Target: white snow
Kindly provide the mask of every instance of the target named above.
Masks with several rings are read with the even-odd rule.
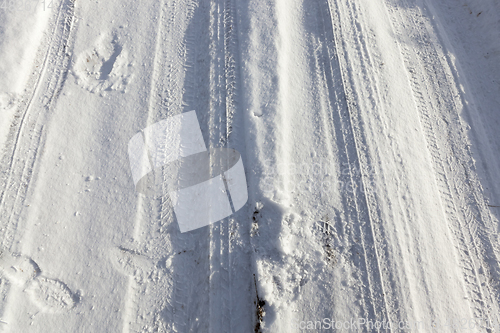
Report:
[[[500,273],[498,237],[500,230],[500,6],[497,0],[278,0],[80,1],[32,2],[29,12],[7,0],[0,11],[0,332],[298,332],[339,331],[338,324],[346,331],[495,332],[500,330]],[[208,155],[210,179],[193,173],[194,166],[176,174],[170,163],[184,156],[227,149],[233,154]],[[171,179],[191,184],[197,176],[204,181],[185,189],[172,189]],[[219,159],[238,156],[237,162]],[[149,191],[140,191],[144,179]]]
[[[42,5],[37,6],[35,2],[27,2],[26,6],[13,2],[4,1],[0,10],[0,76],[2,79],[0,81],[0,145],[3,145],[7,135],[17,102],[20,100],[32,73],[37,71],[37,67],[42,65],[43,58],[36,59],[37,51],[42,53],[44,48],[41,44],[50,15],[50,9],[45,7],[45,11]]]

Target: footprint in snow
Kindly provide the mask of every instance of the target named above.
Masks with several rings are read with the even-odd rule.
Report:
[[[74,307],[79,298],[78,295],[74,294],[63,282],[43,276],[39,266],[30,258],[20,255],[11,254],[4,252],[0,254],[0,270],[3,274],[11,283],[20,287],[29,294],[31,301],[43,311],[55,313],[66,311]]]
[[[110,254],[111,260],[116,269],[125,275],[132,276],[140,284],[154,279],[158,277],[160,273],[160,264],[145,256],[134,251],[121,247],[111,249]]]
[[[92,93],[101,93],[105,91],[118,91],[125,92],[126,87],[132,79],[132,65],[128,58],[128,54],[117,35],[106,34],[97,40],[94,47],[80,54],[73,65],[73,73],[78,84]]]

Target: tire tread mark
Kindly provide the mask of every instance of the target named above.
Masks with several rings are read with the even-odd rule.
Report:
[[[463,274],[474,311],[474,316],[491,322],[490,314],[495,313],[491,306],[498,310],[498,291],[492,290],[490,283],[481,284],[482,276],[488,275],[490,280],[499,276],[498,265],[485,263],[485,252],[496,257],[495,250],[487,233],[489,218],[484,212],[484,197],[478,192],[481,187],[477,180],[468,161],[472,161],[470,149],[465,137],[463,124],[458,113],[449,112],[439,115],[433,114],[432,110],[441,110],[446,107],[457,112],[464,103],[456,98],[461,95],[456,87],[456,77],[446,71],[454,69],[447,58],[444,62],[436,64],[425,58],[413,60],[407,47],[398,42],[403,55],[405,67],[410,74],[410,82],[431,157],[444,210],[456,240],[456,245],[460,258]],[[427,24],[421,11],[416,5],[407,2],[407,16],[412,18],[411,27],[405,26],[403,17],[404,12],[388,0],[386,9],[394,27],[410,30],[414,39],[424,45],[427,52],[434,55],[433,59],[441,59],[438,45],[429,35]],[[451,98],[446,98],[439,94],[431,95],[428,91],[442,91]],[[461,212],[456,205],[457,201],[467,203]],[[423,79],[416,73],[427,73],[428,79]],[[403,31],[395,29],[396,33],[401,36]],[[453,129],[453,125],[457,125],[458,131]],[[443,158],[443,156],[454,156],[454,158]],[[491,331],[487,326],[482,328]],[[463,178],[465,183],[459,184]],[[466,141],[460,148],[459,144]],[[444,82],[452,83],[446,86]],[[475,216],[480,216],[478,222]],[[432,85],[438,86],[433,90]],[[487,299],[493,300],[490,304]]]
[[[354,83],[347,70],[347,56],[341,42],[340,36],[342,29],[338,2],[332,2],[326,1],[325,11],[321,11],[328,17],[323,19],[323,24],[331,24],[333,49],[328,48],[329,58],[338,64],[338,70],[336,74],[331,62],[326,68],[332,85],[341,85],[340,96],[332,95],[336,101],[342,100],[345,107],[337,108],[339,113],[338,117],[341,121],[340,128],[343,138],[345,150],[344,155],[350,170],[349,179],[352,185],[356,179],[353,170],[361,170],[361,189],[353,188],[354,196],[354,203],[344,198],[344,204],[353,223],[359,226],[359,234],[363,251],[363,263],[360,269],[366,274],[368,293],[363,292],[365,300],[365,316],[381,322],[389,320],[389,307],[386,292],[391,289],[387,287],[387,280],[382,274],[382,264],[381,260],[384,256],[379,239],[379,231],[375,229],[375,225],[380,225],[379,218],[376,213],[374,198],[368,194],[369,189],[367,182],[369,176],[366,171],[369,166],[369,159],[368,154],[362,147],[366,147],[360,125],[360,121],[358,113],[358,106],[355,100],[356,93],[353,89]],[[357,49],[360,56],[365,59],[369,56],[355,24],[353,24],[357,37]],[[355,9],[350,7],[353,18]],[[343,114],[342,109],[348,111]],[[332,13],[338,13],[334,17]]]
[[[19,228],[19,221],[12,219],[22,213],[22,204],[26,198],[32,179],[36,160],[44,141],[42,119],[48,115],[58,97],[67,77],[71,58],[67,50],[72,41],[72,33],[75,21],[73,1],[69,0],[61,2],[55,21],[51,41],[56,40],[56,43],[50,43],[40,71],[36,72],[29,82],[34,82],[34,87],[27,92],[24,98],[27,101],[20,105],[15,117],[18,122],[13,124],[2,160],[0,165],[6,165],[2,178],[4,186],[0,201],[0,218],[5,222],[2,234],[2,244],[4,248],[12,249],[14,239]],[[43,80],[46,74],[50,75],[47,80]],[[49,62],[48,58],[56,60]],[[42,85],[47,82],[46,86]]]

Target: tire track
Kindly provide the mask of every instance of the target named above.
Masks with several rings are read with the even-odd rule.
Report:
[[[462,95],[456,87],[457,81],[450,71],[453,67],[447,58],[443,59],[443,52],[429,33],[429,23],[417,5],[406,2],[406,13],[395,4],[389,2],[386,7],[397,35],[403,37],[403,30],[409,32],[413,40],[425,47],[422,57],[414,59],[406,46],[399,44],[406,68],[409,73],[414,99],[420,114],[421,123],[425,133],[428,147],[431,154],[443,208],[456,239],[456,246],[460,255],[464,279],[468,287],[468,293],[473,305],[475,318],[481,318],[491,322],[491,314],[498,313],[498,290],[494,290],[489,282],[498,276],[498,262],[493,244],[489,238],[491,219],[486,209],[480,185],[474,172],[474,167],[467,161],[473,161],[463,124],[457,112],[466,104],[457,97]],[[459,209],[456,203],[463,203],[464,208]],[[440,95],[431,93],[440,90]],[[409,17],[410,25],[405,24]],[[425,73],[423,79],[419,73]],[[442,110],[451,110],[436,114]],[[454,156],[447,159],[443,156]]]
[[[360,239],[363,252],[363,262],[356,263],[359,270],[365,274],[364,280],[367,290],[359,293],[365,297],[363,318],[368,318],[382,322],[395,319],[390,317],[390,308],[394,309],[395,305],[389,306],[388,298],[391,298],[391,281],[393,277],[388,275],[387,257],[380,240],[386,237],[380,227],[380,218],[377,213],[376,203],[371,186],[373,179],[369,172],[371,161],[366,149],[367,144],[362,131],[356,99],[355,85],[347,68],[348,59],[341,41],[342,34],[344,29],[341,25],[344,21],[340,16],[341,7],[338,2],[326,2],[321,2],[323,30],[332,42],[327,44],[326,51],[332,61],[325,66],[325,75],[331,91],[340,86],[336,93],[330,93],[332,104],[342,102],[342,106],[336,109],[337,114],[333,116],[338,121],[333,121],[332,127],[336,129],[335,133],[342,133],[342,138],[338,145],[345,148],[342,159],[347,162],[350,174],[342,180],[350,184],[355,184],[357,180],[352,170],[360,170],[361,188],[352,188],[354,198],[354,202],[350,202],[349,198],[344,197],[344,206],[346,210],[347,220],[358,226],[357,232],[349,236],[353,245]],[[352,28],[356,36],[358,56],[366,62],[369,56],[355,20],[355,9],[351,5],[347,14],[352,20]],[[368,82],[368,86],[373,87],[373,82]],[[338,13],[334,17],[331,13]],[[372,100],[372,105],[377,102]]]
[[[204,331],[207,326],[205,321],[189,317],[190,313],[202,313],[208,311],[205,306],[207,297],[203,291],[207,288],[202,278],[208,274],[205,257],[208,246],[203,240],[206,231],[180,234],[174,215],[165,180],[167,176],[163,170],[156,170],[153,174],[151,186],[154,196],[138,196],[137,212],[133,242],[125,246],[145,255],[156,264],[158,273],[139,280],[130,275],[126,301],[126,312],[123,317],[124,324],[123,332],[163,331],[173,332]],[[195,108],[199,117],[199,105],[192,102],[196,99],[196,78],[198,74],[198,50],[205,42],[198,43],[207,33],[206,26],[198,22],[206,19],[205,7],[203,2],[199,4],[191,0],[165,1],[160,3],[154,62],[149,99],[149,108],[145,127],[159,121]]]
[[[138,248],[138,252],[145,253],[161,264],[165,263],[166,275],[163,281],[147,279],[140,283],[131,279],[127,299],[128,309],[124,319],[126,332],[140,332],[147,329],[177,332],[202,331],[231,331],[231,325],[230,226],[228,220],[184,234],[180,234],[173,212],[167,189],[164,180],[168,176],[160,172],[155,175],[155,193],[163,193],[152,198],[139,198],[138,213],[133,248]],[[184,111],[195,110],[208,148],[226,146],[232,129],[232,121],[236,104],[236,28],[234,3],[225,1],[177,1],[166,3],[161,10],[157,39],[155,67],[151,84],[150,105],[147,124],[151,124]],[[147,305],[155,309],[148,314],[141,313],[140,309]],[[150,218],[154,222],[146,222]]]
[[[38,50],[33,73],[27,84],[25,93],[14,117],[14,122],[11,126],[5,149],[0,164],[3,171],[0,177],[2,191],[0,195],[0,216],[1,226],[0,235],[3,251],[12,252],[19,252],[17,245],[23,236],[23,231],[28,222],[23,217],[25,203],[32,185],[35,181],[37,162],[42,154],[45,139],[43,122],[50,114],[56,103],[60,92],[67,78],[71,56],[69,50],[72,46],[75,21],[74,9],[74,0],[62,1],[54,18],[48,22],[54,26],[46,40],[48,44],[47,48]],[[0,283],[0,292],[2,296],[0,308],[1,316],[8,307],[10,284],[6,283]]]
[[[229,143],[236,106],[236,93],[237,89],[236,76],[236,56],[237,44],[236,39],[237,31],[234,4],[232,0],[216,0],[211,3],[212,32],[211,49],[210,91],[211,99],[209,113],[209,148],[214,148],[218,146],[227,147]],[[230,231],[234,226],[235,222],[234,218],[230,217],[210,226],[210,306],[209,332],[231,332],[232,316],[232,285],[230,268],[231,246]]]
[[[3,190],[0,199],[0,218],[3,222],[1,233],[2,244],[3,248],[11,250],[15,240],[22,236],[17,234],[21,228],[19,216],[22,212],[22,207],[33,179],[33,173],[39,152],[43,147],[43,121],[55,104],[65,81],[67,77],[71,56],[68,50],[72,43],[72,33],[75,21],[73,1],[68,0],[61,3],[53,23],[54,27],[44,59],[35,61],[41,69],[32,76],[28,83],[28,87],[34,87],[26,93],[15,115],[15,121],[11,128],[1,163],[3,171],[1,179]],[[46,80],[45,75],[50,75]]]
[[[362,135],[354,83],[347,69],[346,52],[340,38],[341,34],[340,17],[332,15],[340,10],[326,1],[302,2],[289,3],[283,2],[276,5],[279,47],[277,51],[278,67],[282,71],[278,77],[281,102],[278,106],[279,117],[274,120],[273,134],[280,145],[271,148],[279,153],[276,159],[281,162],[278,176],[284,175],[277,183],[286,182],[278,199],[284,210],[288,211],[288,204],[305,210],[312,209],[316,215],[318,209],[334,210],[335,225],[324,222],[332,227],[336,236],[333,241],[349,264],[339,268],[346,279],[357,281],[348,284],[360,302],[345,312],[338,305],[332,309],[328,305],[336,306],[335,295],[324,293],[326,304],[304,304],[293,297],[299,297],[301,289],[324,291],[322,284],[304,287],[310,278],[307,272],[310,268],[303,264],[300,257],[286,253],[295,264],[287,268],[305,267],[299,280],[291,277],[280,278],[280,270],[273,267],[283,265],[273,252],[262,241],[273,244],[274,238],[279,244],[286,236],[287,228],[295,223],[284,214],[281,227],[270,226],[269,217],[277,224],[276,216],[265,216],[273,210],[264,206],[264,212],[257,209],[254,216],[255,234],[252,244],[257,255],[259,276],[257,280],[272,280],[275,287],[272,292],[268,292],[264,297],[274,296],[279,299],[270,301],[275,304],[264,308],[273,317],[287,318],[287,311],[291,312],[294,319],[303,315],[305,320],[312,320],[316,316],[346,315],[351,311],[360,311],[353,316],[386,323],[390,317],[386,296],[387,276],[382,275],[382,270],[388,271],[381,241],[382,237],[374,225],[381,225],[374,198],[366,192],[371,189],[369,169],[371,161],[366,150],[366,140]],[[299,196],[297,202],[293,201],[297,189],[291,186],[293,180],[287,167],[297,161],[314,163],[318,155],[310,153],[309,149],[329,160],[336,167],[329,171],[338,176],[340,183],[352,186],[339,196],[339,202],[321,197],[321,204],[317,204],[318,197],[315,189],[305,186],[299,190],[315,192],[308,195]],[[309,84],[321,91],[297,92],[297,98],[292,98],[290,91],[309,88]],[[270,325],[279,325],[290,328],[290,322],[271,319]],[[323,244],[308,249],[317,248],[326,252],[328,261],[329,249]],[[308,67],[297,63],[312,55]],[[358,46],[357,50],[361,58],[365,56]],[[307,19],[310,15],[318,20],[312,22]],[[273,234],[266,234],[261,241],[259,235],[264,232]],[[300,23],[297,30],[289,25]],[[324,266],[330,270],[331,263],[325,262]],[[340,170],[346,164],[348,172]],[[331,136],[332,142],[323,142]],[[298,74],[287,73],[292,69]],[[303,134],[312,130],[314,134]]]

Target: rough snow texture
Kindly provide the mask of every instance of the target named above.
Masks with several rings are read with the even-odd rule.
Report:
[[[494,332],[500,329],[499,251],[500,145],[500,6],[498,1],[414,0],[214,0],[73,2],[53,0],[50,10],[25,14],[0,8],[0,332],[298,332],[323,319],[377,324],[414,325],[412,332],[452,332],[466,325],[473,332]],[[248,185],[248,203],[241,210],[220,222],[186,233],[180,233],[163,170],[150,175],[152,194],[136,193],[128,156],[128,143],[137,132],[164,119],[195,109],[206,148],[229,147],[241,153]],[[372,332],[374,327],[356,326],[357,331]]]

